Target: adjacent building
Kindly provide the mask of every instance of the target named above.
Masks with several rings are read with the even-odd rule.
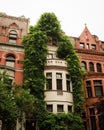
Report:
[[[21,84],[23,81],[23,70],[24,52],[24,48],[22,44],[22,40],[23,36],[27,34],[28,33],[29,19],[25,18],[24,16],[18,17],[10,16],[4,13],[0,13],[0,70],[1,74],[5,69],[8,74],[11,82],[11,83],[16,82],[14,83]],[[18,124],[16,130],[19,130],[22,126],[23,128],[21,129],[24,129],[23,125],[21,126],[18,122],[16,123]],[[4,127],[3,129],[5,130]]]
[[[23,16],[19,17],[10,16],[4,13],[0,13],[0,69],[1,73],[4,69],[6,69],[10,77],[11,82],[15,82],[19,84],[23,82],[23,67],[24,53],[24,49],[22,44],[22,40],[23,36],[27,34],[28,33],[29,19],[27,19],[24,17]]]
[[[84,85],[83,83],[82,90],[83,88],[86,103],[85,108],[85,112],[83,117],[84,119],[84,124],[86,128],[86,130],[103,130],[104,128],[103,122],[102,121],[104,117],[101,113],[99,113],[94,104],[102,99],[103,99],[104,95],[104,42],[100,40],[99,39],[96,35],[92,35],[88,29],[86,25],[83,31],[79,37],[78,38],[74,37],[70,37],[73,43],[75,49],[79,57],[81,64],[81,65],[86,72],[86,76],[84,80]]]

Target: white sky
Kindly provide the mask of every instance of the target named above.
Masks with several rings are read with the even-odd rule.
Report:
[[[44,12],[51,12],[55,13],[56,16],[60,22],[61,26],[61,28],[67,35],[72,36],[79,37],[83,30],[85,26],[85,22],[86,23],[88,28],[91,33],[91,34],[96,35],[100,38],[99,39],[104,41],[104,0],[1,0],[0,3],[0,12],[4,12],[9,15],[15,16],[17,17],[23,15],[27,18],[30,18],[30,23],[31,25],[35,25],[37,21]]]

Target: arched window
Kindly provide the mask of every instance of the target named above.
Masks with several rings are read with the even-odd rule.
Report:
[[[97,72],[102,72],[101,65],[102,64],[98,63],[96,64]]]
[[[8,55],[6,58],[6,66],[13,67],[14,67],[15,63],[15,57],[12,55]]]
[[[94,64],[91,62],[89,62],[89,71],[94,72]]]
[[[17,31],[13,30],[11,30],[9,34],[9,42],[16,43],[17,39]]]
[[[87,69],[86,63],[87,62],[83,61],[82,60],[81,65],[84,70]]]

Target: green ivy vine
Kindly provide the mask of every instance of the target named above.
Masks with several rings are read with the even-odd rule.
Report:
[[[40,128],[40,130],[48,130],[46,129],[55,130],[74,130],[79,129],[81,130],[82,124],[81,118],[82,108],[83,103],[84,100],[81,87],[82,84],[83,72],[80,66],[79,60],[69,39],[69,37],[63,34],[61,28],[60,23],[54,13],[44,13],[40,18],[36,25],[30,27],[29,34],[26,35],[23,39],[23,43],[25,51],[24,70],[24,85],[26,88],[30,88],[31,94],[33,94],[36,100],[35,104],[34,105],[35,107],[33,115],[34,115],[34,119],[37,121]],[[73,87],[74,107],[74,112],[72,113],[64,114],[66,113],[60,114],[50,114],[46,111],[45,107],[44,96],[44,88],[45,80],[44,71],[44,67],[46,62],[46,58],[48,53],[47,41],[48,43],[49,37],[57,37],[58,41],[58,45],[57,54],[58,57],[66,60],[68,65],[68,71],[70,75],[72,82]]]

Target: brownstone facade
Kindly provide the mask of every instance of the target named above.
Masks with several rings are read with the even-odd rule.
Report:
[[[70,38],[74,41],[73,43],[76,51],[79,57],[81,64],[83,68],[86,72],[86,76],[84,80],[84,83],[82,87],[84,92],[86,103],[85,107],[84,120],[85,129],[88,130],[102,130],[104,129],[104,125],[102,124],[101,123],[101,119],[102,121],[104,117],[100,114],[98,112],[94,104],[102,99],[104,95],[104,48],[104,44],[103,42],[99,40],[97,36],[91,34],[88,29],[86,25],[82,33],[79,37],[80,38],[72,37]]]

